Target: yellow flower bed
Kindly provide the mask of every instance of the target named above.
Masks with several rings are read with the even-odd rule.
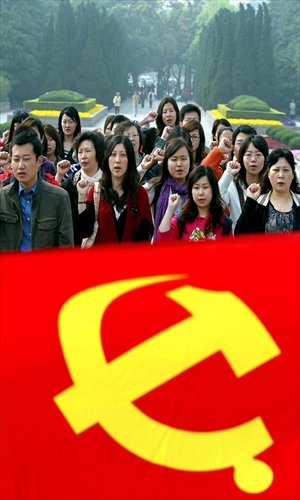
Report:
[[[280,121],[276,120],[272,120],[254,119],[239,119],[229,118],[228,121],[233,124],[241,124],[258,125],[279,126],[283,126],[283,125]],[[227,118],[221,114],[217,109],[210,110],[210,111],[217,119],[223,118]]]
[[[52,110],[33,110],[29,113],[31,113],[38,116],[50,116],[59,117],[60,113],[60,111]],[[102,104],[97,104],[87,112],[79,112],[79,116],[82,117],[88,117],[92,115],[99,110],[104,107]]]

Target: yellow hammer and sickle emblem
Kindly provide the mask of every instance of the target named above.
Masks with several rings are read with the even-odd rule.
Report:
[[[111,437],[129,451],[150,462],[176,469],[188,471],[212,471],[234,467],[234,481],[239,488],[248,493],[259,493],[267,489],[273,482],[273,471],[267,464],[255,457],[271,446],[274,442],[260,416],[234,427],[211,432],[196,432],[177,429],[156,421],[145,414],[134,405],[134,401],[196,364],[219,351],[223,354],[237,377],[241,377],[280,354],[280,350],[264,326],[250,309],[240,299],[230,292],[209,291],[186,285],[169,291],[166,295],[187,310],[192,316],[160,332],[107,364],[100,337],[101,321],[107,307],[116,298],[132,290],[161,282],[185,278],[182,274],[139,278],[114,282],[90,288],[71,297],[62,307],[59,317],[59,334],[65,360],[74,384],[53,398],[75,433],[81,433],[98,422]],[[205,317],[210,319],[205,323]]]

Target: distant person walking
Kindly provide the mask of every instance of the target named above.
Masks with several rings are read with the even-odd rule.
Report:
[[[137,91],[135,91],[132,96],[132,101],[134,117],[138,116],[137,115],[139,102],[140,102],[140,97]]]
[[[153,96],[154,98],[153,93],[151,90],[148,95],[149,107],[151,109],[153,105]]]
[[[294,120],[295,119],[296,111],[296,105],[294,101],[295,100],[292,100],[289,105],[290,116],[291,120]]]
[[[120,111],[121,100],[121,96],[119,92],[116,92],[116,94],[113,99],[113,103],[115,110],[115,114],[118,115]]]

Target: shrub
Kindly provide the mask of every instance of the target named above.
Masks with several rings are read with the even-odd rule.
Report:
[[[2,135],[2,133],[10,128],[10,123],[8,122],[4,122],[6,123],[1,123],[0,126],[0,132]]]
[[[1,74],[0,75],[0,88],[1,90],[0,101],[6,101],[8,100],[11,89],[11,81],[5,76]]]
[[[291,139],[296,136],[295,135],[293,132],[286,130],[284,130],[280,137],[283,142],[287,144],[288,144],[290,139]]]
[[[282,142],[281,135],[276,132],[274,134],[273,132],[272,138],[276,140],[277,141]]]
[[[278,130],[273,132],[273,136],[277,139],[281,139],[285,136],[288,131],[289,134],[289,131],[284,127],[280,127],[280,129]]]
[[[300,134],[297,134],[298,137],[295,137],[289,140],[289,147],[292,149],[300,149]]]
[[[249,111],[253,111],[270,112],[271,110],[269,105],[265,102],[253,96],[243,95],[236,97],[230,101],[227,105],[230,108],[234,110]]]
[[[232,99],[227,103],[228,107],[229,107],[233,109],[237,102],[241,99],[247,98],[250,96],[246,95],[242,95],[238,96]]]
[[[274,120],[281,120],[285,117],[285,113],[280,112],[275,109],[271,108],[269,112],[258,111],[248,110],[243,111],[241,110],[234,110],[230,108],[224,104],[218,104],[217,108],[220,113],[228,119],[232,118],[243,119],[247,119],[251,120],[251,119]],[[280,128],[282,126],[277,126]]]
[[[46,110],[61,111],[64,107],[73,105],[77,110],[79,112],[84,112],[88,111],[93,108],[96,104],[96,98],[87,98],[83,101],[75,103],[68,101],[55,102],[53,101],[42,101],[42,102],[37,99],[35,99],[24,101],[24,106],[32,110]]]
[[[44,101],[65,102],[75,103],[83,101],[87,98],[82,94],[81,93],[69,90],[53,90],[55,91],[50,91],[43,94],[38,98],[39,101],[44,102]]]
[[[267,128],[266,127],[266,131],[265,133],[271,137],[273,137],[274,132],[278,131],[279,127],[281,130],[281,126],[272,126]]]

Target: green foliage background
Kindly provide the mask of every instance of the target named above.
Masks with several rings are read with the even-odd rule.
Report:
[[[194,88],[194,98],[205,108],[215,107],[220,102],[225,103],[239,94],[253,95],[268,102],[274,108],[287,111],[290,100],[295,99],[298,111],[300,107],[299,97],[300,65],[299,48],[300,0],[270,0],[260,4],[257,10],[250,6],[234,5],[228,0],[15,0],[0,0],[0,30],[1,52],[0,80],[2,94],[8,94],[13,105],[20,106],[24,100],[33,98],[47,91],[66,88],[94,97],[103,104],[110,105],[114,94],[118,90],[124,96],[129,92],[128,73],[133,77],[133,88],[137,86],[138,75],[147,71],[156,71],[158,75],[158,98],[166,92],[169,77],[176,79],[178,90],[183,80],[185,88]]]

